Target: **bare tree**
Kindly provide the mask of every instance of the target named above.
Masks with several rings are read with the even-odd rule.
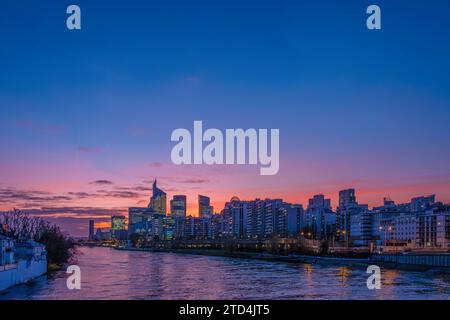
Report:
[[[47,256],[49,263],[61,264],[65,263],[71,259],[75,253],[75,244],[74,240],[64,234],[57,226],[46,221],[41,218],[32,216],[19,210],[15,209],[11,211],[0,213],[0,225],[3,225],[2,233],[8,237],[18,241],[34,240],[43,244],[46,246]]]
[[[40,218],[31,216],[19,210],[15,209],[14,210],[6,212],[1,213],[0,218],[0,222],[3,226],[3,233],[7,236],[14,239],[19,240],[36,239],[34,238],[39,237],[39,232],[46,223]]]

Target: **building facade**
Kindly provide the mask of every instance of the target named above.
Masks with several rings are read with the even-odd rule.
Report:
[[[175,218],[184,218],[186,217],[187,199],[185,195],[174,195],[172,200],[170,202],[170,215]]]
[[[157,187],[157,181],[156,178],[153,184],[152,191],[153,193],[149,203],[148,207],[154,210],[154,211],[165,215],[167,211],[166,209],[167,197],[166,193],[162,190]]]
[[[306,227],[308,233],[311,233],[314,238],[318,240],[331,239],[332,236],[336,227],[337,220],[336,214],[332,211],[331,204],[331,200],[324,197],[324,195],[316,195],[308,201],[308,206],[306,212]]]
[[[439,206],[435,208],[427,210],[417,215],[417,237],[416,241],[419,248],[435,248],[445,250],[450,250],[450,211],[448,206]]]
[[[95,221],[93,220],[89,220],[89,233],[88,240],[94,240],[95,236]]]
[[[210,204],[210,198],[206,196],[200,195],[198,195],[198,203],[199,217],[208,218],[209,218],[214,214],[213,210],[214,211],[213,207]]]

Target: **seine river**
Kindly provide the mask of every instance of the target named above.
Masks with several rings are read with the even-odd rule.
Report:
[[[191,299],[446,299],[450,299],[450,274],[442,274],[434,272],[416,272],[382,269],[382,286],[380,290],[368,290],[366,285],[367,275],[364,269],[345,267],[287,263],[179,254],[119,251],[108,248],[81,248],[77,263],[81,269],[81,290],[68,290],[66,283],[67,275],[62,271],[45,276],[29,284],[16,287],[0,294],[0,299]]]

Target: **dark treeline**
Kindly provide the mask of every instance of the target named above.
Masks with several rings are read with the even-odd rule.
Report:
[[[60,266],[70,261],[75,253],[75,241],[60,230],[58,226],[42,219],[42,218],[31,216],[28,214],[19,210],[14,209],[13,211],[4,212],[0,214],[0,233],[19,242],[22,241],[32,240],[44,244],[46,248],[48,264],[58,265]]]

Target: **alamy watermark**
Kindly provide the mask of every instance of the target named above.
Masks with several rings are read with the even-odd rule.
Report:
[[[81,8],[77,5],[72,4],[67,7],[66,12],[69,15],[66,20],[66,25],[69,30],[81,30]],[[366,10],[366,13],[370,15],[366,21],[366,25],[369,30],[381,30],[381,8],[377,5],[369,5]]]
[[[366,282],[367,288],[370,290],[381,289],[381,270],[379,266],[375,265],[369,265],[365,273],[370,274]]]
[[[67,17],[66,21],[66,25],[69,30],[80,30],[81,28],[81,10],[79,6],[77,5],[71,5],[67,7],[66,13],[71,15]]]
[[[81,270],[79,266],[77,265],[71,265],[67,267],[66,273],[71,275],[66,279],[66,285],[69,290],[80,290],[81,288]]]
[[[230,165],[235,164],[242,165],[247,164],[254,165],[261,164],[260,175],[274,175],[278,173],[279,169],[279,129],[270,129],[270,135],[268,129],[234,129],[226,129],[224,134],[219,129],[211,128],[203,132],[203,125],[202,121],[194,121],[194,130],[192,135],[188,129],[180,128],[173,131],[171,137],[171,141],[178,142],[172,149],[171,154],[171,159],[173,163],[177,165],[186,164],[205,164],[209,165],[218,164],[225,164]],[[207,142],[207,145],[203,148],[203,142]]]
[[[371,15],[367,18],[366,25],[369,30],[380,30],[381,28],[381,10],[379,6],[377,5],[371,5],[367,8],[366,13]]]

